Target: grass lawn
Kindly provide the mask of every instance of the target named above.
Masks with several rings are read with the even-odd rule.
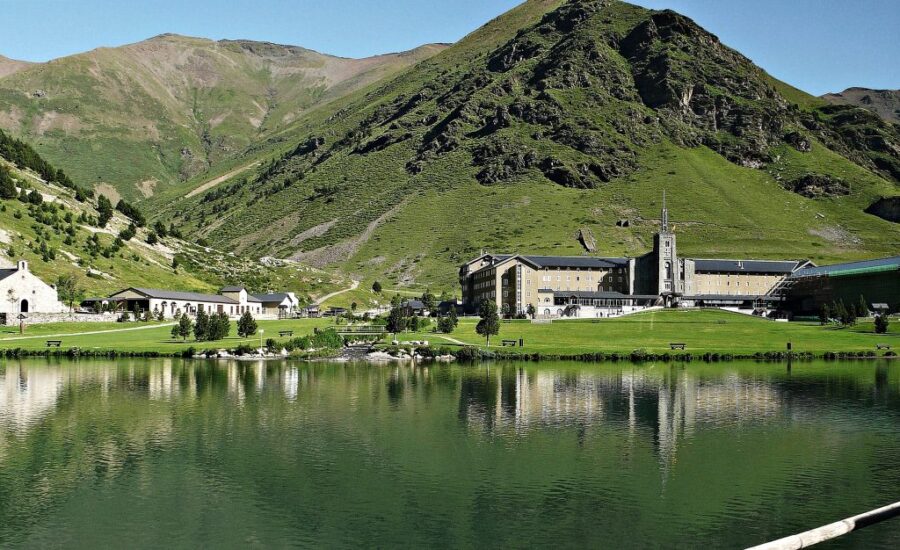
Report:
[[[630,352],[639,348],[656,353],[670,351],[669,342],[685,343],[689,353],[715,352],[741,354],[785,350],[787,341],[793,342],[795,351],[822,353],[829,351],[873,351],[876,344],[888,344],[900,350],[900,322],[893,322],[887,335],[875,335],[870,321],[851,328],[822,327],[812,323],[779,323],[722,311],[668,310],[651,312],[618,319],[559,321],[549,324],[533,324],[528,321],[501,322],[500,335],[491,338],[491,348],[500,349],[502,339],[525,340],[525,348],[504,348],[510,351],[556,354],[574,354],[594,352]],[[241,340],[236,334],[236,323],[232,321],[232,332],[227,339],[216,342],[175,341],[170,337],[171,323],[61,323],[29,326],[23,338],[13,326],[0,330],[0,349],[20,348],[29,350],[46,349],[46,339],[62,339],[62,349],[76,348],[131,352],[158,351],[162,353],[175,353],[193,346],[198,349],[233,348],[241,344],[259,346],[260,335]],[[483,347],[485,340],[474,331],[478,319],[461,319],[459,327],[451,336],[432,333],[408,333],[400,335],[400,341],[427,340],[436,345],[461,343]],[[333,326],[332,319],[300,319],[276,321],[258,321],[264,339],[286,340],[278,335],[279,331],[294,330],[294,337],[312,333],[315,327]]]
[[[825,327],[809,323],[780,323],[722,311],[668,310],[644,313],[618,319],[557,321],[551,324],[533,324],[528,321],[501,322],[500,335],[491,338],[491,348],[502,348],[501,341],[524,339],[525,348],[504,348],[510,351],[574,354],[593,352],[629,352],[638,349],[659,353],[670,350],[669,343],[686,343],[686,351],[694,354],[708,352],[751,354],[756,352],[785,351],[787,342],[792,342],[795,351],[821,353],[829,351],[874,351],[876,344],[888,344],[900,349],[900,322],[891,323],[889,335],[874,335],[872,321],[850,328]],[[461,319],[457,330],[445,338],[435,333],[403,334],[399,340],[427,340],[432,344],[449,343],[448,338],[471,345],[484,346],[486,340],[475,332],[477,319]]]
[[[163,353],[175,353],[193,346],[198,349],[233,348],[243,343],[257,347],[260,342],[260,334],[244,340],[236,335],[236,322],[232,321],[230,337],[218,342],[201,342],[173,340],[170,335],[172,323],[59,323],[28,326],[23,339],[13,327],[6,327],[0,338],[0,349],[20,348],[29,350],[46,349],[46,339],[62,340],[61,349],[78,348],[85,350],[114,350],[122,352],[133,352],[156,351]],[[328,319],[296,319],[298,320],[258,321],[259,328],[263,330],[262,339],[287,340],[278,336],[278,331],[293,330],[295,337],[313,333],[314,327],[327,327],[334,322]],[[99,332],[94,335],[87,332]]]

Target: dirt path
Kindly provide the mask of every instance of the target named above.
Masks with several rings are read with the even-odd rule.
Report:
[[[261,162],[257,161],[237,168],[221,176],[207,182],[201,185],[185,195],[185,198],[190,198],[206,191],[230,179],[235,176],[260,164]]]
[[[68,333],[50,334],[30,336],[21,336],[6,338],[0,338],[0,343],[10,341],[24,340],[46,338],[74,337],[79,336],[103,334],[109,334],[134,331],[173,326],[177,323],[163,323],[152,325],[120,329],[89,331],[74,333]]]
[[[434,337],[439,338],[461,346],[470,346],[473,344],[468,344],[447,336],[437,335]]]
[[[317,299],[313,303],[313,305],[320,305],[326,301],[334,297],[344,293],[349,292],[358,288],[361,282],[354,280],[349,288],[334,292],[328,294]]]

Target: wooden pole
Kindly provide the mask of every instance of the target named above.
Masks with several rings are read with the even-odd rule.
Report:
[[[808,531],[749,548],[747,550],[795,550],[805,548],[826,541],[830,540],[851,532],[895,517],[900,516],[900,501],[889,505],[855,516]]]

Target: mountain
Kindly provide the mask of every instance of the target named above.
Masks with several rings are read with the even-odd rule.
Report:
[[[822,96],[824,100],[832,104],[845,105],[851,105],[865,108],[876,113],[885,120],[896,124],[900,122],[900,90],[876,90],[857,87],[853,87],[838,93],[832,93]]]
[[[10,59],[0,55],[0,78],[14,73],[29,67],[31,63]]]
[[[585,253],[577,237],[584,228],[597,236],[597,253],[635,256],[650,248],[664,189],[684,253],[716,257],[810,258],[819,261],[892,254],[900,247],[900,226],[863,211],[879,199],[898,195],[900,138],[897,129],[863,108],[831,105],[778,81],[689,19],[672,11],[652,11],[621,2],[594,0],[531,0],[478,30],[454,46],[388,80],[339,100],[281,131],[277,140],[255,146],[279,152],[279,158],[159,209],[159,215],[220,246],[252,255],[278,255],[392,283],[455,287],[456,265],[483,250],[565,254]]]
[[[242,40],[217,41],[173,35],[162,35],[140,43],[114,48],[104,48],[35,65],[0,60],[0,127],[28,140],[50,161],[66,170],[75,180],[90,185],[114,198],[139,200],[217,166],[252,143],[279,130],[311,110],[413,64],[443,49],[442,45],[429,45],[407,52],[360,59],[342,59],[297,47]]]
[[[114,211],[109,221],[101,227],[97,220],[99,214],[95,200],[48,163],[28,145],[0,132],[0,267],[13,266],[18,259],[28,259],[33,272],[52,285],[60,275],[75,275],[81,288],[92,295],[104,295],[132,286],[207,291],[215,291],[223,285],[241,283],[258,292],[274,289],[290,290],[302,295],[321,295],[349,284],[341,278],[294,263],[265,261],[261,262],[238,258],[169,234],[161,235],[151,228],[138,227],[133,238],[120,238],[132,222],[122,212]]]

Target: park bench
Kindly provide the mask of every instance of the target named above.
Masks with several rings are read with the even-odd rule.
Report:
[[[279,331],[279,336],[283,338],[284,337],[293,337],[294,331],[290,330],[286,330],[282,331]]]
[[[502,340],[502,346],[506,347],[507,346],[515,347],[517,345],[517,341],[515,340]]]
[[[59,348],[61,345],[62,341],[60,340],[47,340],[46,343],[46,347],[51,347],[51,346]]]
[[[670,349],[673,350],[679,349],[681,350],[685,350],[686,348],[686,344],[682,343],[670,343]]]
[[[877,351],[878,350],[891,350],[891,345],[885,344],[876,344]]]

